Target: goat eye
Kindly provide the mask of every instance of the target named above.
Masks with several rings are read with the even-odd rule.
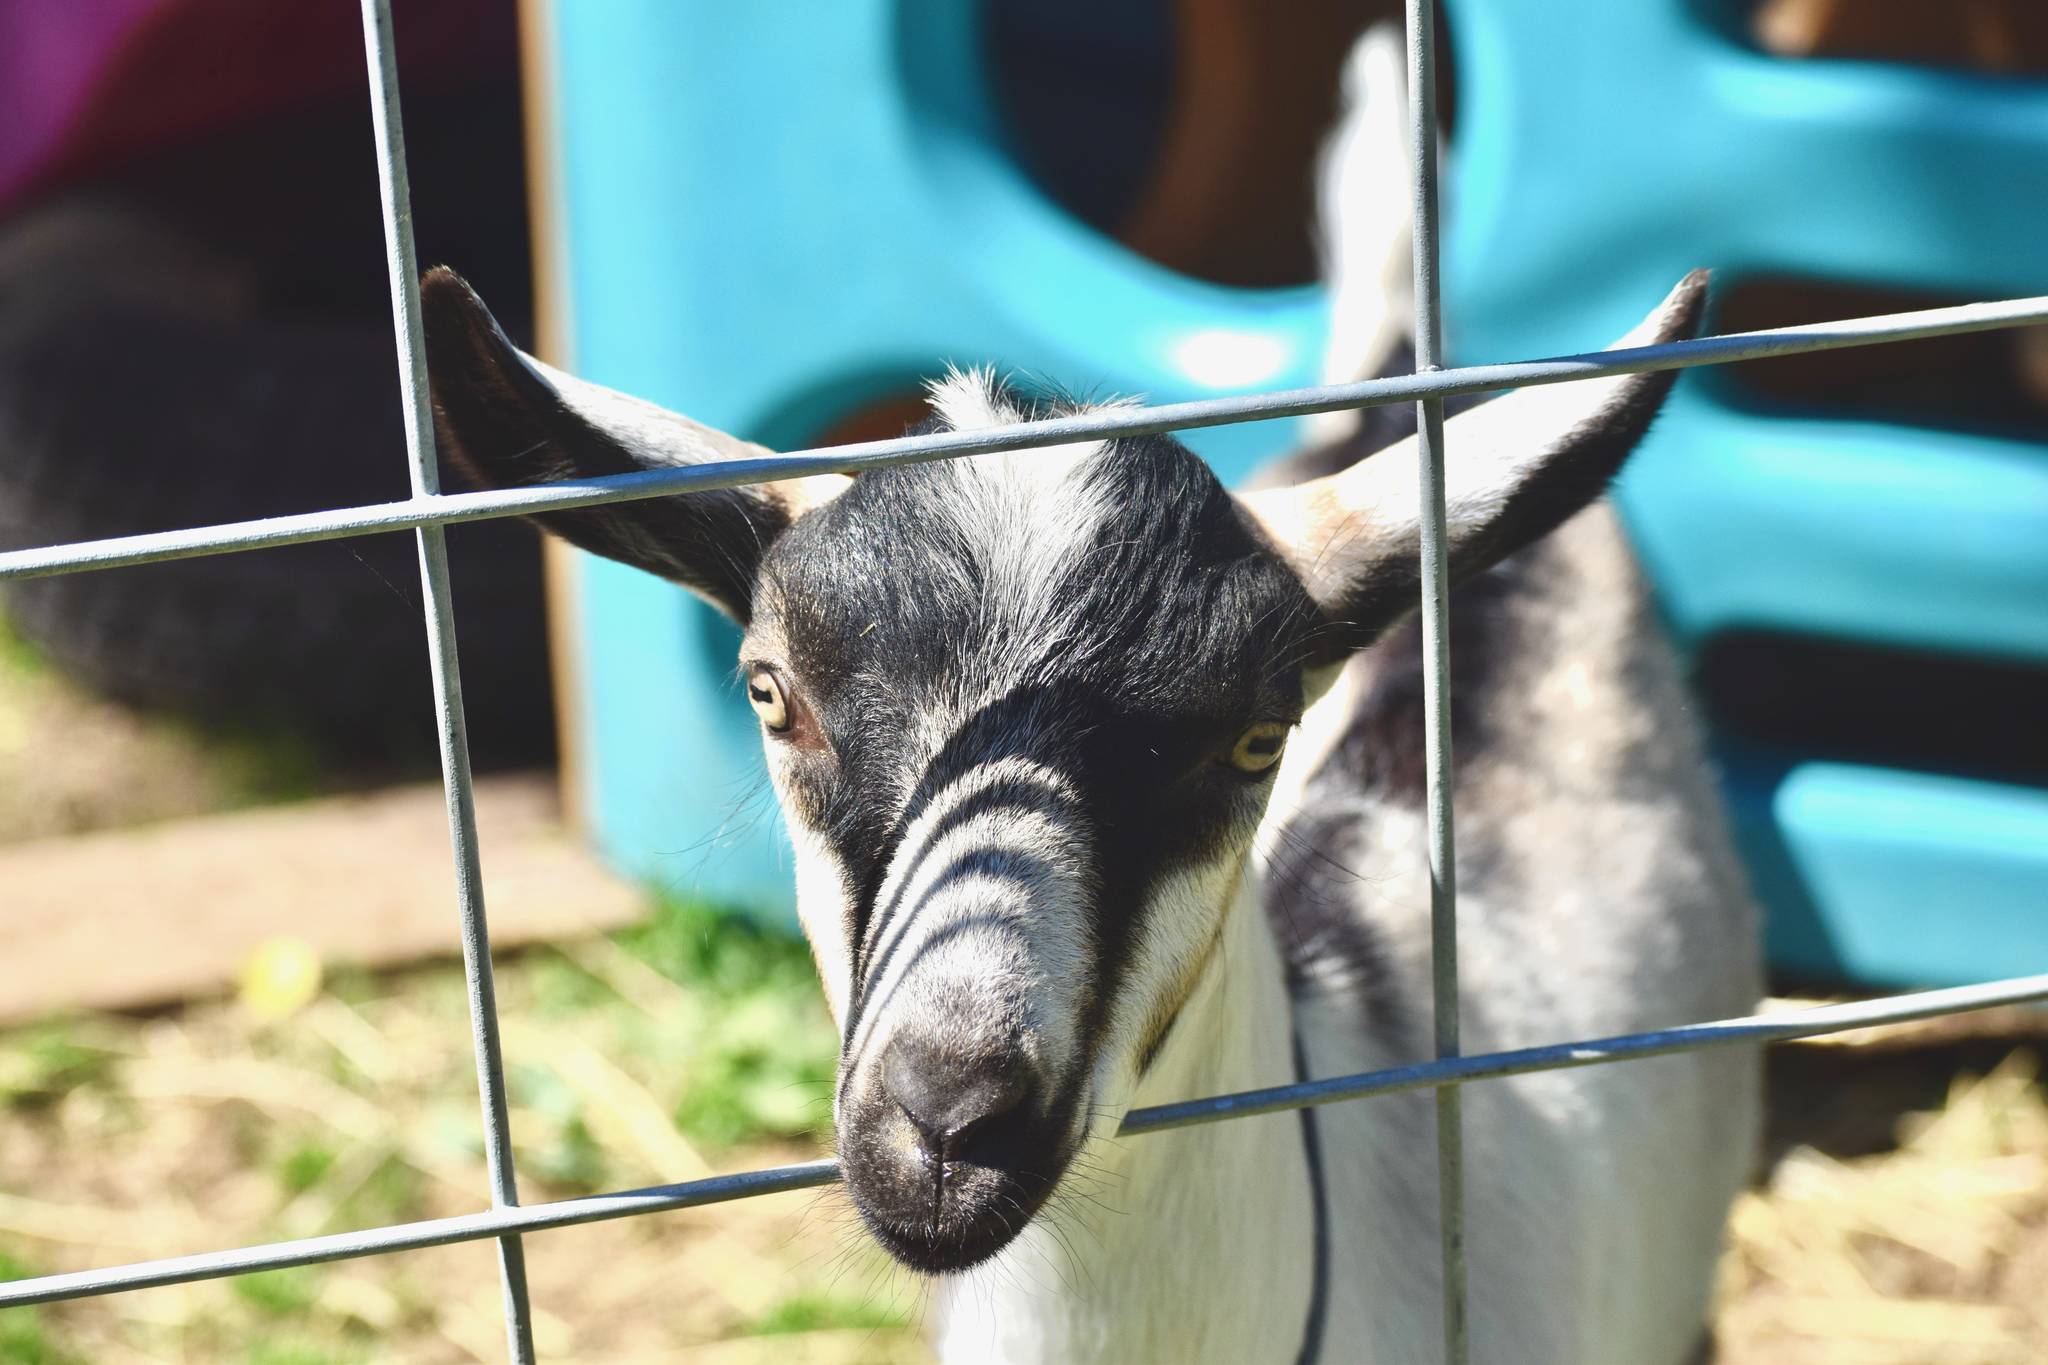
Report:
[[[750,667],[746,675],[746,685],[749,701],[765,728],[776,733],[788,731],[791,721],[790,708],[782,681],[773,670],[764,665],[755,665]]]
[[[1251,726],[1238,737],[1229,754],[1229,763],[1242,773],[1253,774],[1265,772],[1276,764],[1283,754],[1290,726],[1275,722],[1263,722]]]

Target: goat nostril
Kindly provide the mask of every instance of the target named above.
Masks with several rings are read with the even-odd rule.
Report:
[[[884,1050],[882,1079],[884,1091],[916,1132],[920,1156],[928,1166],[956,1159],[998,1119],[1020,1108],[1032,1090],[1028,1070],[1021,1058],[1007,1058],[993,1064],[987,1061],[961,1062],[911,1039],[899,1039]]]

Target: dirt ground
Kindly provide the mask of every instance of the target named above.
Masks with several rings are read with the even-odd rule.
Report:
[[[2007,1011],[1913,1026],[1873,1038],[1783,1045],[1769,1051],[1769,1132],[1766,1173],[1733,1212],[1729,1252],[1723,1261],[1718,1326],[1721,1365],[2006,1365],[2048,1360],[2048,1100],[2040,1080],[2041,1057],[2048,1052],[2048,1016],[2039,1011]]]
[[[286,1019],[261,1023],[245,1001],[214,1001],[148,1018],[71,1019],[0,1039],[0,1274],[36,1273],[470,1211],[484,1189],[460,980],[450,966],[370,980],[344,981]],[[548,1361],[889,1362],[921,1358],[910,1322],[916,1301],[849,1232],[833,1191],[782,1195],[712,1208],[573,1228],[525,1240],[540,1348]],[[251,1365],[498,1361],[504,1353],[494,1247],[471,1244],[0,1314],[0,1362],[247,1362]],[[675,1123],[673,1101],[700,1060],[679,1034],[608,992],[569,958],[541,950],[508,964],[502,977],[514,1129],[526,1197],[535,1201],[806,1158],[815,1150],[801,1141],[751,1139],[726,1148]],[[574,955],[652,1004],[680,989],[629,956],[586,944]],[[663,1012],[694,1023],[689,1007]]]
[[[373,975],[333,968],[297,985],[254,976],[239,995],[145,1015],[74,1015],[0,1032],[0,1279],[476,1209],[484,1186],[460,975],[449,963]],[[1845,1043],[1797,1043],[1772,1050],[1769,1169],[1735,1212],[1717,1316],[1723,1365],[2011,1365],[2048,1360],[2048,1103],[2038,1073],[2048,1015],[2012,1011]],[[800,950],[670,911],[644,930],[516,954],[500,969],[515,1141],[527,1199],[558,1198],[806,1157],[815,1153],[832,1039]],[[867,1249],[838,1194],[824,1190],[566,1230],[527,1239],[542,1356],[552,1362],[912,1362],[927,1359],[916,1328],[924,1292]],[[491,1361],[503,1358],[494,1250],[481,1243],[0,1314],[0,1365],[197,1361],[262,1365]],[[76,694],[13,645],[0,650],[0,838],[26,838],[186,814],[321,789],[297,755],[134,717]]]
[[[483,1185],[459,982],[450,966],[337,982],[287,1019],[263,1021],[245,1000],[206,1002],[155,1016],[76,1018],[0,1036],[0,1275],[43,1272],[471,1210]],[[1719,1329],[1723,1365],[2016,1365],[2048,1359],[2048,1106],[2036,1073],[2040,1020],[2012,1015],[1971,1036],[1908,1038],[1869,1047],[1787,1046],[1772,1053],[1773,1160],[1767,1179],[1737,1207],[1723,1273]],[[553,1362],[915,1362],[927,1359],[917,1329],[923,1291],[867,1248],[838,1193],[827,1189],[559,1231],[526,1239],[543,1356]],[[679,1096],[723,1082],[683,1041],[703,1020],[679,984],[605,941],[523,953],[502,974],[515,1134],[527,1198],[550,1198],[805,1158],[818,1149],[800,1138],[717,1145],[704,1126],[672,1122]],[[273,1365],[500,1360],[501,1332],[493,1249],[469,1245],[0,1314],[0,1363],[234,1361]],[[778,1102],[806,1113],[819,1091],[784,1081]],[[823,1022],[767,1021],[764,1034]]]
[[[0,840],[15,841],[201,814],[305,794],[323,785],[316,761],[306,749],[280,737],[229,736],[206,731],[174,718],[141,716],[71,685],[13,635],[0,615]]]

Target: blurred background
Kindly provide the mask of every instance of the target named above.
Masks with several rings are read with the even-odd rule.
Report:
[[[896,434],[920,416],[919,382],[950,363],[993,362],[1082,388],[1171,400],[1315,381],[1328,324],[1313,231],[1314,171],[1352,41],[1399,6],[1379,0],[835,0],[396,0],[419,254],[463,271],[519,341],[582,373],[783,449]],[[483,1181],[411,537],[387,536],[0,585],[0,1279],[467,1210]],[[1692,673],[1741,845],[1768,911],[1775,991],[1827,999],[2048,969],[2048,341],[2034,328],[1689,373],[1616,494]],[[0,0],[0,548],[23,547],[395,499],[407,493],[357,8],[346,0]],[[1444,0],[1445,304],[1454,363],[1597,349],[1694,265],[1716,267],[1720,332],[2048,292],[2048,13],[2034,0]],[[723,622],[675,589],[495,521],[449,528],[520,1171],[528,1200],[679,1179],[809,1155],[823,1142],[834,1039],[788,913],[788,871]],[[2014,1010],[1774,1048],[1769,1158],[1736,1214],[1719,1315],[1724,1362],[2021,1362],[2048,1358],[2048,1108],[2037,1073],[2043,1015]],[[921,1360],[919,1294],[865,1250],[829,1191],[530,1238],[542,1352],[557,1361]],[[469,1246],[0,1314],[0,1362],[496,1360],[502,1351],[492,1250]],[[1193,433],[1191,443],[1234,479],[1298,437],[1284,422]]]

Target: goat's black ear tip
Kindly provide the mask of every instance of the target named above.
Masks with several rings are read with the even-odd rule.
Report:
[[[422,273],[419,286],[422,310],[431,318],[443,318],[452,322],[465,317],[490,316],[480,298],[464,279],[452,269],[444,265],[436,265]]]
[[[1712,272],[1704,267],[1690,271],[1678,282],[1653,316],[1656,320],[1653,327],[1655,341],[1667,342],[1697,337],[1706,319]]]
[[[478,374],[500,369],[515,362],[516,350],[483,300],[461,276],[447,266],[436,266],[423,273],[420,283],[420,306],[430,364],[437,369],[459,366]]]
[[[451,290],[471,292],[468,285],[454,269],[445,265],[436,265],[428,268],[421,275],[420,286],[423,293]]]
[[[1674,291],[1683,307],[1687,309],[1699,308],[1703,305],[1710,290],[1714,273],[1710,268],[1702,267],[1691,270],[1679,283]]]

